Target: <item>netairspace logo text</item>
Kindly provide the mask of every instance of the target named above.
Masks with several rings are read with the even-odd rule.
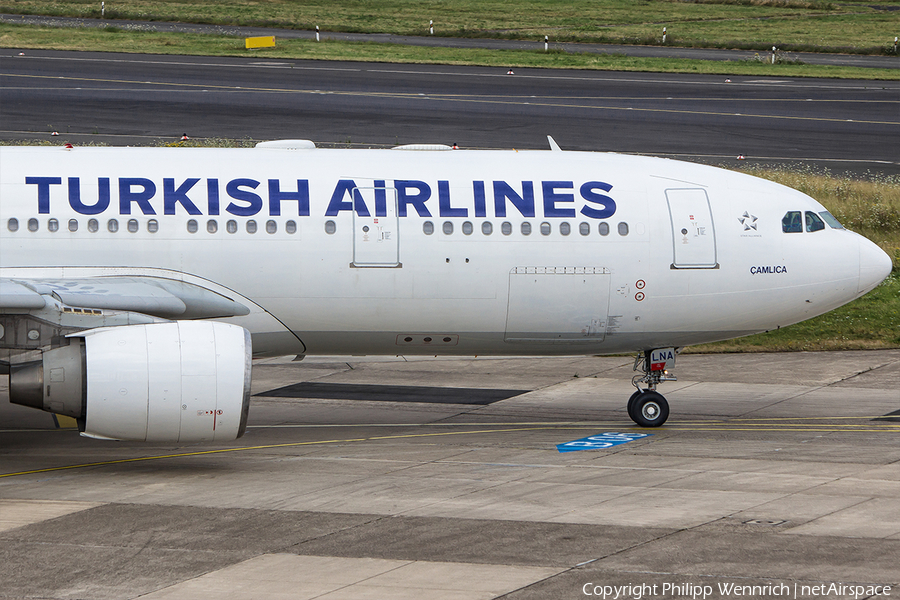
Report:
[[[610,600],[638,600],[656,598],[691,598],[695,600],[705,600],[709,598],[735,597],[810,598],[842,596],[840,597],[852,597],[856,600],[864,598],[885,597],[891,596],[892,586],[833,583],[809,584],[792,583],[793,585],[778,583],[762,585],[748,585],[729,582],[720,582],[715,586],[686,583],[640,584],[633,584],[618,586],[587,583],[581,588],[584,595]]]

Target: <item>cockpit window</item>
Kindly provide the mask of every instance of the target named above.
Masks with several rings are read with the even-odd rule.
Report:
[[[828,211],[823,211],[818,213],[822,218],[831,228],[838,229],[844,229],[843,225]]]
[[[807,211],[805,215],[806,232],[813,232],[825,229],[825,225],[822,220],[816,213]]]
[[[783,232],[788,233],[802,232],[802,226],[801,211],[788,211],[782,220],[782,224]]]

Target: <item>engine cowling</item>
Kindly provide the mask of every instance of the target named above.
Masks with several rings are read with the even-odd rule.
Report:
[[[78,418],[84,436],[110,439],[167,442],[219,442],[237,439],[245,432],[249,406],[252,347],[249,332],[241,327],[223,323],[199,321],[176,321],[86,330],[69,337],[70,345],[42,352],[41,361],[13,366],[10,373],[10,402]]]

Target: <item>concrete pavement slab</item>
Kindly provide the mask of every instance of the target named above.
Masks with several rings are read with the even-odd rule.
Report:
[[[431,596],[456,600],[477,600],[493,598],[558,573],[558,568],[390,560],[367,558],[344,558],[279,554],[266,554],[144,596],[152,600],[175,598],[247,600],[260,597],[290,600],[321,598],[379,598],[414,599]]]
[[[439,573],[465,573],[469,565],[523,566],[549,569],[502,593],[509,598],[582,597],[584,583],[640,584],[694,582],[707,584],[868,582],[882,585],[899,583],[900,515],[900,424],[870,417],[895,411],[895,389],[846,385],[863,363],[892,365],[896,352],[837,354],[829,367],[829,355],[782,356],[780,360],[807,375],[817,370],[822,379],[805,384],[716,381],[715,357],[703,356],[697,376],[669,387],[673,410],[670,421],[647,437],[612,448],[559,453],[555,445],[606,431],[639,431],[623,413],[630,381],[606,376],[625,366],[618,357],[597,368],[598,378],[550,371],[554,359],[539,359],[538,376],[520,379],[529,393],[480,407],[358,400],[253,398],[252,426],[239,442],[211,447],[102,442],[80,438],[74,431],[18,428],[9,420],[0,438],[0,507],[15,506],[18,514],[39,514],[43,502],[61,503],[59,516],[0,530],[0,597],[107,598],[226,596],[241,585],[221,586],[219,574],[258,558],[283,555],[461,565]],[[521,359],[406,361],[392,359],[318,369],[326,379],[337,373],[349,384],[371,384],[385,368],[385,383],[399,374],[416,383],[434,366],[428,386],[457,385],[463,362],[478,371],[467,387],[486,385],[498,373],[509,380],[528,363]],[[410,574],[386,585],[352,582],[354,597],[449,597],[474,591],[436,588]],[[310,379],[308,365],[287,361],[259,371],[254,387],[264,391]],[[296,592],[293,569],[276,567],[265,584],[270,597]],[[309,583],[315,594],[337,597],[347,592],[328,587],[325,575]],[[594,363],[591,356],[558,367]],[[722,360],[737,369],[741,357]]]

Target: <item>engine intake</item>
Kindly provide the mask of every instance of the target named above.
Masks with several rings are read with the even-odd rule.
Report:
[[[70,335],[70,345],[42,352],[40,361],[11,366],[10,375],[10,402],[74,417],[78,420],[84,436],[109,439],[166,442],[215,442],[235,440],[243,435],[248,417],[252,350],[249,332],[241,327],[223,323],[199,321],[170,322],[93,329]]]

